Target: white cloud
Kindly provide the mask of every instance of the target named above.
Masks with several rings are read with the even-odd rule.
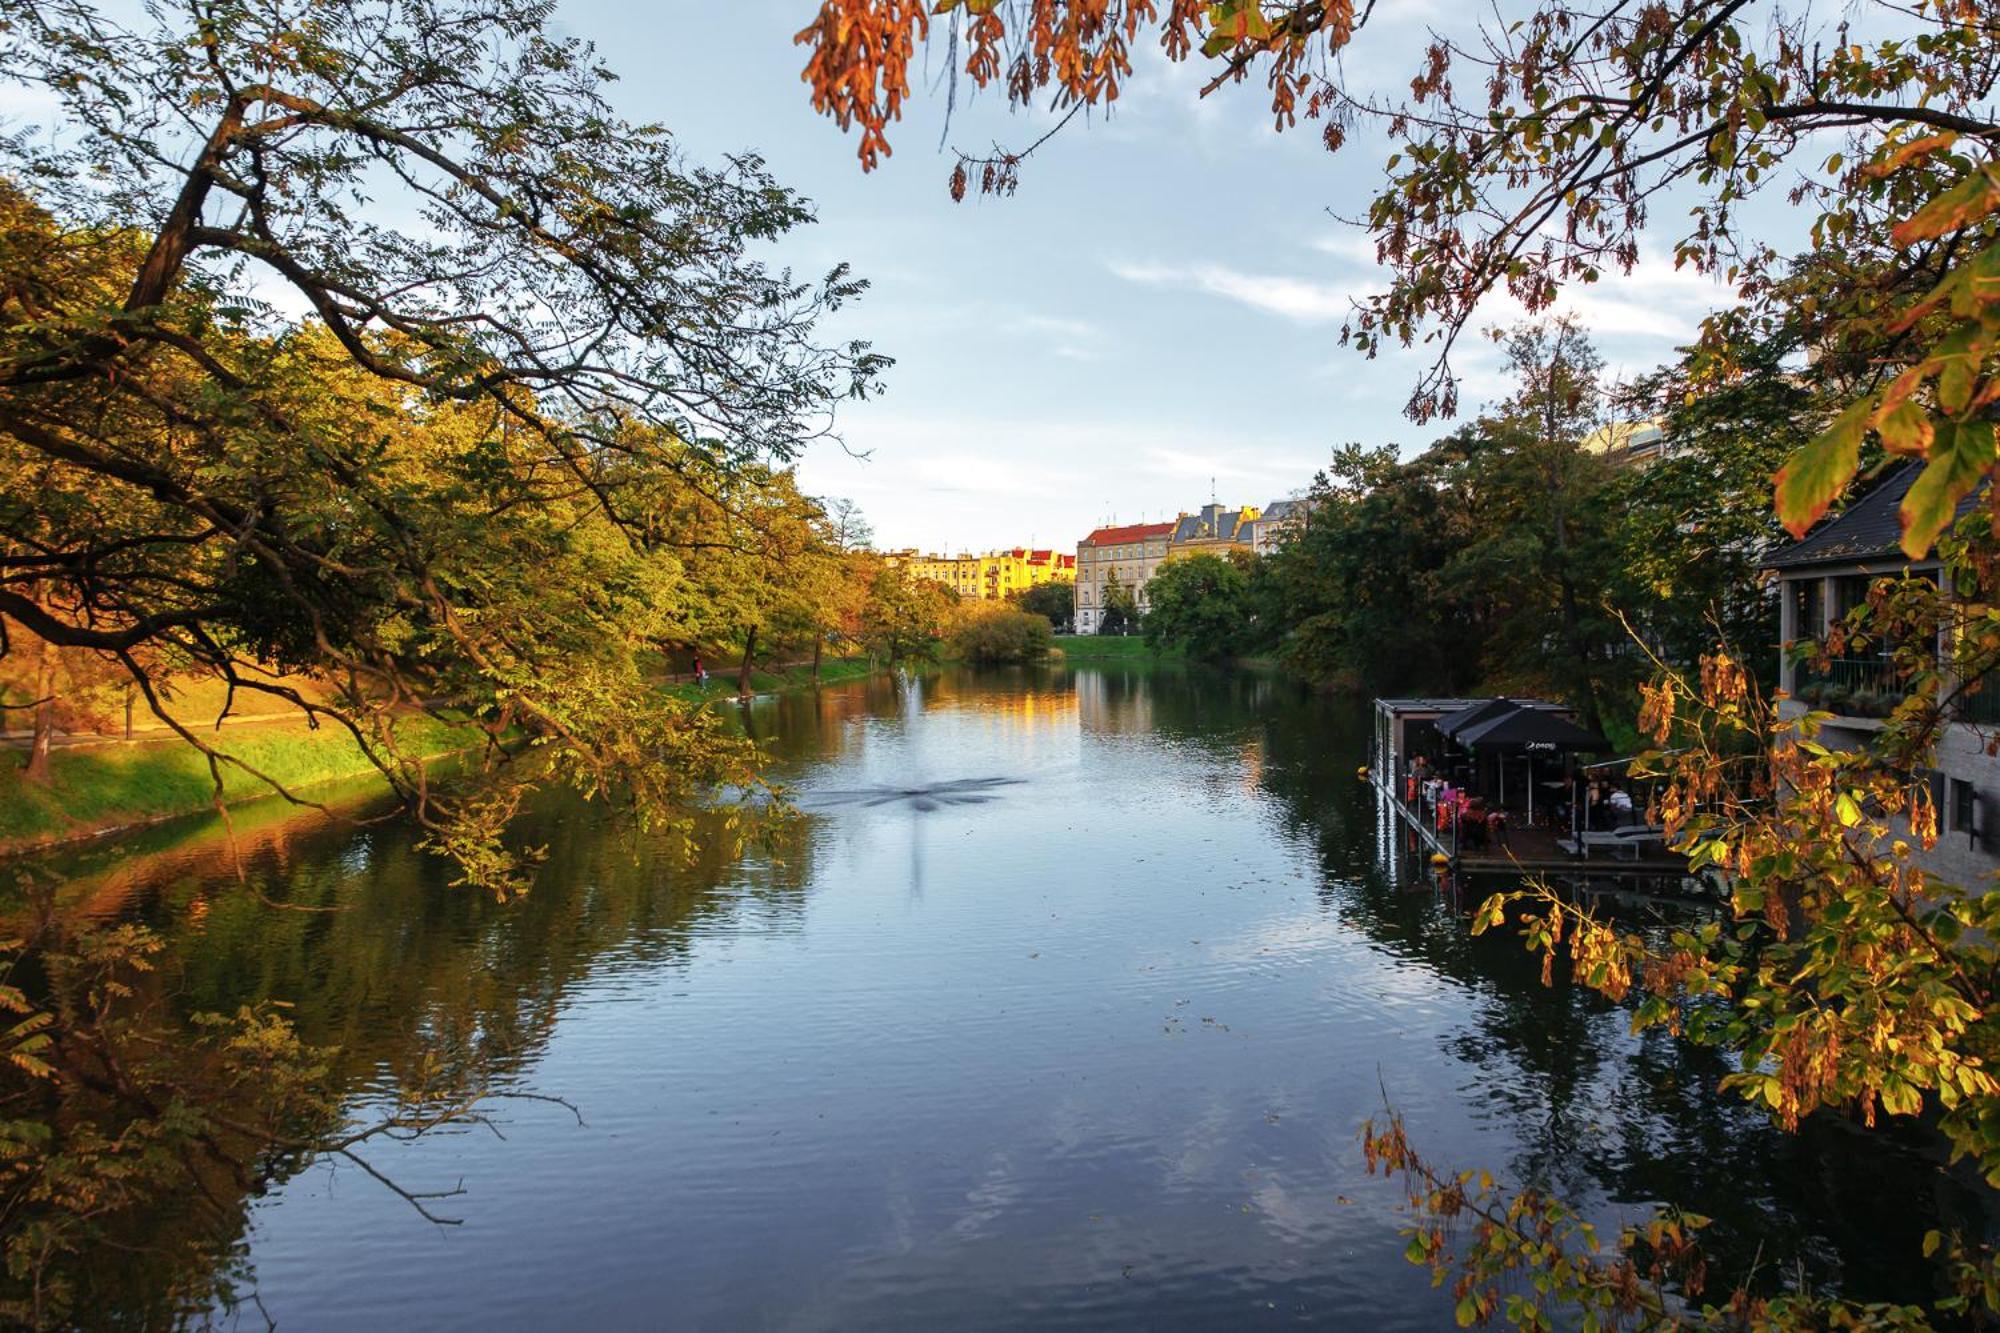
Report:
[[[1300,323],[1329,323],[1346,317],[1361,289],[1277,275],[1247,273],[1218,264],[1173,265],[1117,263],[1112,264],[1111,272],[1127,281],[1156,286],[1182,287],[1220,297]]]
[[[1222,502],[1260,505],[1302,487],[1325,461],[1326,449],[1315,431],[1293,436],[1237,426],[1224,431],[1183,421],[1107,414],[1104,418],[905,413],[874,404],[844,423],[849,445],[870,455],[863,461],[829,448],[809,452],[799,471],[808,493],[851,497],[863,507],[883,548],[912,546],[935,550],[983,549],[1032,541],[1041,546],[1070,547],[1093,527],[1114,517],[1123,522],[1166,519],[1208,501],[1212,477]]]
[[[1064,317],[1038,314],[1019,314],[1005,321],[1001,327],[1006,334],[1035,341],[1051,354],[1073,360],[1091,361],[1099,358],[1106,338],[1103,328],[1087,321]]]

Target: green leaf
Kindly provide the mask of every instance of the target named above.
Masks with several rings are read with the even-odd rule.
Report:
[[[1992,470],[1995,459],[1994,427],[1990,421],[1939,422],[1928,463],[1905,497],[1900,510],[1904,528],[1902,548],[1913,560],[1927,554],[1941,531],[1953,521],[1958,504]]]
[[[2000,207],[2000,190],[1995,190],[1982,174],[1975,173],[1968,176],[1954,187],[1931,199],[1914,215],[1894,228],[1892,234],[1898,244],[1907,246],[1921,240],[1932,239],[1967,226]]]
[[[1826,430],[1795,452],[1776,476],[1776,506],[1779,519],[1794,537],[1803,537],[1849,483],[1859,466],[1860,445],[1874,404],[1873,397],[1864,397],[1849,405]]]
[[[1879,415],[1875,423],[1885,445],[1891,452],[1912,457],[1925,457],[1934,440],[1935,433],[1928,414],[1913,400],[1905,398],[1889,411]]]
[[[1960,413],[1968,406],[1980,361],[1986,348],[1985,341],[1977,337],[1980,331],[1977,325],[1967,324],[1954,330],[1940,341],[1929,359],[1941,363],[1937,383],[1939,405],[1948,413]]]

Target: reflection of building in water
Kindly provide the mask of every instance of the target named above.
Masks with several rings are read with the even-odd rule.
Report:
[[[999,730],[1011,732],[1029,732],[1055,725],[1070,727],[1081,711],[1077,694],[1068,689],[1026,690],[1007,692],[975,689],[967,694],[973,710],[982,717],[991,717]]]
[[[1238,784],[1248,796],[1254,798],[1260,793],[1267,767],[1265,745],[1260,737],[1252,736],[1245,740],[1239,753]]]
[[[1150,733],[1155,727],[1153,696],[1144,680],[1126,674],[1089,671],[1075,674],[1073,693],[1081,727],[1085,732],[1128,734]]]

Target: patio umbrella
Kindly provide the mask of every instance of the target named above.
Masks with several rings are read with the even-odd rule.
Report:
[[[1573,751],[1600,752],[1610,748],[1607,740],[1550,711],[1516,706],[1512,710],[1460,730],[1454,738],[1467,748],[1508,749],[1535,752]]]
[[[1525,753],[1529,759],[1529,820],[1533,819],[1533,758],[1536,753],[1568,751],[1602,752],[1610,747],[1607,740],[1550,711],[1516,706],[1512,711],[1499,714],[1460,730],[1454,739],[1468,748]]]
[[[1519,710],[1522,706],[1506,698],[1492,698],[1468,706],[1439,718],[1434,725],[1440,734],[1451,739],[1460,739],[1460,733],[1468,728],[1480,725]]]

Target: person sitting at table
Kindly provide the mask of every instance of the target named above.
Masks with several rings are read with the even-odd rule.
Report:
[[[1488,831],[1493,840],[1502,848],[1510,848],[1508,814],[1504,808],[1495,808],[1487,817],[1486,822]]]
[[[1470,845],[1476,850],[1485,850],[1488,845],[1488,832],[1486,812],[1482,802],[1476,798],[1468,798],[1463,805],[1461,815],[1461,827]]]
[[[1587,828],[1593,831],[1603,831],[1609,828],[1612,814],[1603,782],[1592,783],[1589,794],[1589,803],[1587,807]]]

